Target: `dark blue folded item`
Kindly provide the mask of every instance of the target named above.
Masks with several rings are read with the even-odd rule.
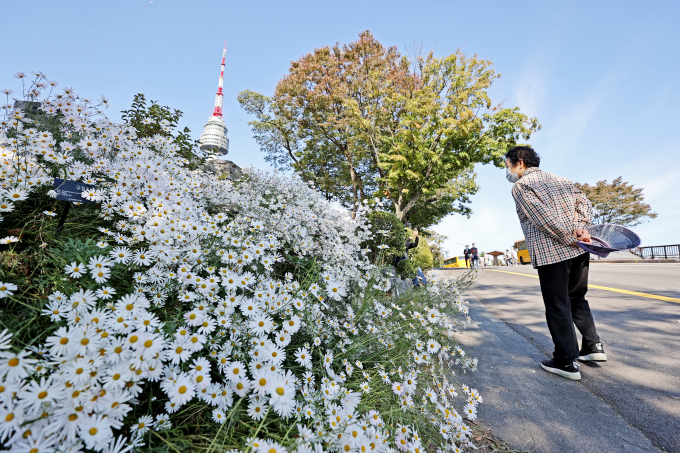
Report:
[[[634,249],[640,246],[641,240],[638,235],[629,229],[620,225],[608,224],[597,224],[586,228],[591,236],[592,243],[578,242],[579,247],[588,252],[599,256],[605,258],[612,252]]]

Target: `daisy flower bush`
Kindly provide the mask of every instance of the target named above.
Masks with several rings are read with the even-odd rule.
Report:
[[[394,452],[456,451],[471,446],[470,430],[463,419],[475,419],[480,394],[457,383],[455,374],[476,368],[477,362],[456,345],[452,336],[470,321],[461,293],[470,281],[434,282],[423,289],[392,298],[389,284],[361,247],[373,238],[365,205],[354,217],[322,200],[319,194],[296,177],[248,170],[235,182],[201,171],[201,151],[185,152],[170,122],[161,119],[150,137],[128,122],[112,122],[101,111],[107,101],[86,99],[38,74],[30,80],[21,72],[24,103],[10,103],[10,89],[0,130],[1,228],[9,232],[0,245],[0,319],[5,329],[0,335],[0,444],[12,452],[232,451],[278,453],[287,451]],[[56,229],[65,202],[55,201],[54,177],[92,185],[81,196],[93,203],[74,206],[62,231]],[[134,118],[139,124],[152,124],[154,119]]]

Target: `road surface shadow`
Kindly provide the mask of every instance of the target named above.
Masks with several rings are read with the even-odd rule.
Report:
[[[679,304],[624,294],[591,289],[587,295],[599,334],[609,358],[607,363],[585,362],[581,364],[583,374],[582,385],[603,400],[631,424],[642,431],[658,447],[666,451],[680,452],[680,398],[680,365],[680,325],[676,321],[680,316]],[[553,345],[547,329],[540,290],[537,279],[492,272],[485,274],[469,289],[494,315],[548,357],[552,357]]]

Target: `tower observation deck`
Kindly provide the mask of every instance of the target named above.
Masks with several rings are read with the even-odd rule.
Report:
[[[205,152],[212,153],[219,155],[226,155],[229,150],[229,140],[227,136],[228,130],[224,122],[222,113],[223,97],[223,90],[224,72],[226,53],[226,43],[223,51],[220,76],[219,78],[218,89],[215,98],[215,105],[212,115],[204,127],[204,131],[201,135],[199,140],[201,144],[200,149]]]

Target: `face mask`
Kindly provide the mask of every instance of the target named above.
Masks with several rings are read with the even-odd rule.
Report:
[[[516,173],[512,173],[508,167],[506,167],[506,178],[509,182],[514,184],[516,182],[520,179],[519,175]]]

